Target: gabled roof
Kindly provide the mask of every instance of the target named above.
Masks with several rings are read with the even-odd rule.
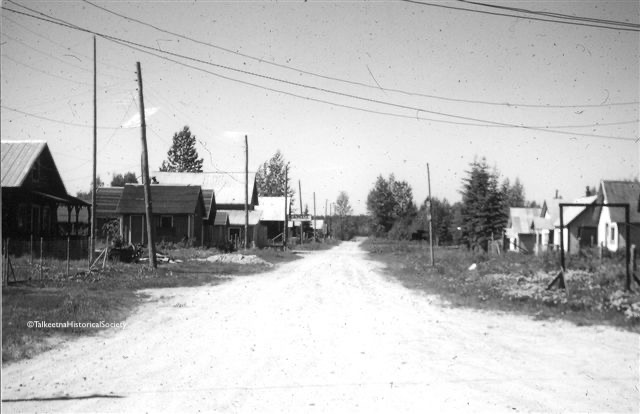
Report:
[[[604,197],[604,203],[610,204],[615,203],[628,203],[629,207],[630,215],[629,219],[631,223],[636,223],[640,222],[640,212],[638,212],[638,205],[640,202],[640,183],[633,181],[623,181],[603,180],[601,183],[601,191]],[[612,222],[625,223],[625,213],[623,208],[609,208]]]
[[[228,213],[221,211],[217,211],[215,217],[214,222],[214,226],[225,226],[229,225],[229,217]]]
[[[566,226],[568,225],[587,209],[587,207],[581,206],[567,206],[562,208],[563,220],[563,225]],[[596,195],[574,199],[571,203],[580,204],[592,204],[596,202],[597,197]],[[555,227],[560,227],[560,219],[558,214],[558,218],[554,222]]]
[[[285,222],[285,197],[283,196],[281,197],[259,197],[259,206],[255,209],[262,212],[261,221],[278,221]],[[287,204],[287,213],[289,213],[290,208]]]
[[[32,169],[35,163],[45,151],[51,158],[51,163],[55,164],[45,141],[2,141],[0,149],[1,151],[1,187],[21,187]],[[54,171],[48,172],[48,174],[56,174],[62,190],[66,193],[63,182],[56,167]]]
[[[510,207],[509,209],[508,226],[506,230],[508,235],[514,236],[515,235],[525,233],[531,233],[533,229],[533,224],[534,218],[539,218],[541,214],[541,208]]]
[[[560,198],[554,198],[548,201],[544,200],[541,213],[541,217],[546,217],[553,223],[558,219],[559,215],[559,204],[564,202],[564,200]]]
[[[200,205],[204,212],[204,204],[200,187],[198,186],[175,186],[153,185],[150,187],[151,191],[152,210],[153,214],[193,214]],[[127,184],[124,189],[116,210],[116,214],[144,214],[145,210],[144,189],[144,185],[131,185]]]
[[[124,190],[124,187],[99,187],[96,192],[96,204],[95,213],[98,218],[109,218],[115,216],[117,207]]]
[[[164,185],[188,185],[199,186],[206,190],[214,190],[215,194],[215,200],[217,205],[240,205],[244,206],[245,196],[245,173],[219,172],[187,173],[189,172],[166,172],[154,171],[150,175],[156,178],[157,182]],[[254,205],[258,204],[257,191],[255,179],[257,174],[249,172],[248,176],[249,190],[249,204]]]
[[[222,212],[227,213],[229,220],[229,224],[232,226],[245,226],[245,211],[241,210],[223,210]],[[249,215],[249,220],[248,225],[253,226],[258,224],[260,220],[261,212],[254,210],[248,211]]]
[[[205,212],[205,217],[207,220],[211,220],[211,218],[215,218],[216,204],[214,190],[210,189],[203,189],[202,192],[204,204]]]

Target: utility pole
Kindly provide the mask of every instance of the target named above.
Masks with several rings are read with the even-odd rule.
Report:
[[[96,38],[94,34],[93,40],[94,52],[94,71],[93,75],[94,79],[93,115],[94,119],[93,132],[93,159],[92,182],[91,206],[89,211],[90,215],[90,229],[89,252],[89,267],[91,267],[94,258],[95,250],[95,238],[97,221],[96,220],[96,203],[97,181],[97,79]]]
[[[146,134],[146,128],[145,113],[143,95],[143,86],[140,62],[137,62],[137,67],[139,90],[140,109],[141,129],[142,151],[142,162],[143,166],[142,171],[143,182],[145,202],[145,207],[149,253],[149,258],[151,266],[155,269],[157,268],[153,222],[152,217],[152,206],[148,162],[148,156]]]
[[[301,189],[301,183],[299,179],[299,189],[300,209],[300,215],[302,216],[303,213]],[[300,223],[300,245],[302,245],[303,237],[303,222],[301,218]]]
[[[245,251],[248,247],[248,225],[249,221],[248,202],[248,185],[249,187],[248,180],[248,137],[249,136],[245,135],[245,203],[244,207],[245,213],[245,220],[244,245]]]
[[[288,201],[287,199],[288,193],[288,164],[285,168],[285,177],[284,200],[284,219],[283,242],[283,249],[286,248],[288,225],[287,205]]]
[[[429,202],[428,207],[429,221],[428,219],[429,229],[430,256],[431,266],[434,266],[433,240],[432,227],[432,201],[431,197],[430,174],[429,165],[427,162],[428,185],[428,200]]]
[[[331,235],[331,238],[333,238],[333,217],[335,210],[333,201],[330,205],[330,211],[329,222],[330,226],[329,227],[329,231]]]
[[[316,205],[315,192],[313,192],[313,225],[314,229],[313,233],[314,237],[314,243],[316,240]]]
[[[323,240],[325,238],[326,238],[328,230],[327,211],[327,209],[328,199],[325,199],[324,219]]]

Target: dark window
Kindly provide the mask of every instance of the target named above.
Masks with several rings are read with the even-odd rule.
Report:
[[[173,226],[173,216],[161,216],[161,228],[172,228]]]

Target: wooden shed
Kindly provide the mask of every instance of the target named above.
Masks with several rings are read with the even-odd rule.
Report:
[[[195,245],[200,245],[202,241],[203,222],[206,218],[205,204],[200,186],[178,186],[152,185],[151,190],[152,208],[154,229],[157,242],[181,242],[188,241]],[[126,185],[123,191],[117,207],[116,212],[120,218],[120,230],[125,243],[147,244],[147,235],[145,215],[144,187],[140,185]]]

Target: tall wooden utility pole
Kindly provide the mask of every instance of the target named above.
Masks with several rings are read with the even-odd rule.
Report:
[[[429,226],[429,234],[430,252],[430,256],[431,266],[434,266],[433,240],[432,227],[432,201],[431,197],[430,174],[429,165],[427,162],[428,185],[428,210],[429,218],[428,222]]]
[[[96,36],[93,37],[94,53],[94,95],[93,99],[94,107],[93,146],[93,161],[91,206],[89,212],[91,221],[90,224],[89,257],[89,267],[91,267],[94,258],[95,250],[95,238],[97,221],[95,211],[96,213],[97,173],[97,83],[96,40]]]
[[[314,229],[313,233],[314,237],[314,241],[316,241],[316,205],[315,192],[313,192],[313,225]]]
[[[248,201],[248,192],[249,194],[248,187],[249,187],[248,180],[248,137],[249,136],[245,135],[245,199],[244,208],[245,212],[244,241],[244,245],[245,251],[248,247],[248,226],[249,222]]]
[[[328,231],[327,211],[327,209],[328,199],[325,199],[324,219],[323,234],[323,239],[326,238]]]
[[[152,216],[152,206],[148,162],[148,156],[146,134],[146,125],[144,104],[143,95],[143,86],[140,62],[137,62],[137,67],[139,90],[140,110],[141,130],[142,152],[142,175],[144,191],[148,243],[150,264],[154,269],[157,268],[154,231]]]
[[[300,215],[304,214],[303,209],[302,197],[301,192],[301,183],[299,179],[299,189],[300,209]],[[300,245],[302,245],[303,237],[303,222],[301,218],[300,223]]]
[[[285,168],[285,176],[284,199],[284,219],[283,242],[283,248],[286,248],[288,225],[287,205],[288,201],[287,199],[288,193],[288,164]]]

